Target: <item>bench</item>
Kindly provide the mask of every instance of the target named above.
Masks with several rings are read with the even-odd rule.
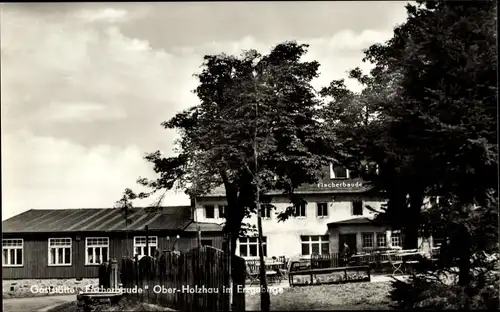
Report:
[[[296,286],[309,285],[331,284],[335,284],[353,282],[363,282],[371,280],[370,273],[370,266],[349,266],[347,267],[329,268],[313,269],[309,269],[289,272],[289,281],[290,287]],[[347,272],[356,272],[356,274],[350,274]],[[360,274],[361,272],[365,274]]]

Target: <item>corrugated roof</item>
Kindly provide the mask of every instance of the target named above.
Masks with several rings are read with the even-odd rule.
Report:
[[[322,175],[317,184],[306,184],[302,185],[295,190],[295,194],[328,194],[351,193],[365,193],[373,188],[360,178],[346,178],[330,179],[330,167],[325,167],[322,171]],[[208,194],[200,197],[225,197],[225,187],[222,185],[217,187]],[[268,194],[271,195],[279,195],[283,193],[280,191],[273,191]]]
[[[162,207],[156,212],[151,212],[146,208],[133,208],[129,217],[130,222],[125,227],[125,220],[120,210],[115,208],[99,209],[33,209],[13,217],[2,222],[2,233],[34,233],[59,232],[106,231],[110,232],[117,231],[126,231],[143,230],[147,224],[150,230],[182,230],[188,226],[192,221],[191,216],[191,207],[187,206],[178,206],[176,207]]]

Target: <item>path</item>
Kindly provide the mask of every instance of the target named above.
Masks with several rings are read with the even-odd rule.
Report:
[[[67,295],[63,296],[51,296],[37,297],[17,298],[3,299],[3,310],[6,312],[32,312],[43,311],[48,308],[51,308],[63,303],[74,301],[76,300],[76,295]]]

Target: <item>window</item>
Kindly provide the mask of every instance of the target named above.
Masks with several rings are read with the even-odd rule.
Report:
[[[373,233],[362,233],[362,247],[365,248],[373,248],[374,246],[374,237]]]
[[[213,218],[215,217],[215,213],[214,210],[215,210],[213,205],[206,205],[205,208],[205,217],[208,218]]]
[[[379,168],[378,164],[372,163],[366,165],[367,174],[372,175],[378,175],[379,173]]]
[[[322,236],[316,235],[318,236],[301,236],[302,250],[302,255],[307,256],[305,255],[318,254],[329,254],[329,236],[327,235]]]
[[[140,259],[144,256],[148,256],[153,257],[157,248],[157,241],[158,241],[156,236],[149,236],[148,239],[149,250],[146,249],[146,237],[144,236],[140,236],[138,237],[134,237],[134,256],[138,254],[138,259]]]
[[[258,249],[258,238],[256,237],[243,237],[239,238],[239,244],[240,256],[243,257],[257,257],[259,256]],[[267,239],[266,237],[262,237],[263,256],[267,258]]]
[[[49,238],[49,251],[48,264],[51,266],[56,266],[71,265],[72,242],[71,238]]]
[[[202,239],[201,242],[202,246],[213,246],[212,241],[211,239]]]
[[[393,231],[391,235],[391,243],[392,247],[401,247],[401,237],[400,232],[396,231],[398,232]]]
[[[349,178],[349,170],[341,166],[334,166],[332,163],[330,166],[330,178],[333,179],[342,179]]]
[[[108,261],[109,247],[109,238],[105,237],[90,237],[86,239],[86,265],[97,265]]]
[[[357,200],[352,202],[352,215],[359,216],[363,215],[363,202],[359,200]]]
[[[317,216],[320,217],[327,217],[328,215],[328,207],[327,203],[317,203]]]
[[[294,216],[297,217],[305,217],[306,215],[306,203],[295,204],[295,209]]]
[[[225,218],[225,215],[227,207],[226,205],[219,205],[218,208],[219,216],[217,217],[221,218]]]
[[[2,256],[2,261],[3,267],[18,266],[23,266],[23,239],[3,239],[2,242],[3,249]]]
[[[387,247],[386,240],[386,233],[377,233],[377,247]]]
[[[270,219],[271,218],[271,214],[272,206],[268,204],[262,204],[260,210],[261,208],[261,217],[264,218]]]

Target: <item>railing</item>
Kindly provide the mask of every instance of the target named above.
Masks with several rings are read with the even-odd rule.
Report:
[[[422,252],[416,249],[412,250],[394,249],[386,249],[382,249],[370,250],[369,252],[361,253],[351,256],[352,264],[357,265],[367,265],[371,267],[374,271],[384,272],[388,269],[393,271],[395,263],[404,263],[407,268],[409,264],[413,265],[418,264],[420,260],[423,256]]]
[[[311,267],[312,269],[329,268],[335,268],[347,265],[347,264],[342,263],[342,260],[339,253],[331,253],[327,254],[312,254],[310,259]]]

